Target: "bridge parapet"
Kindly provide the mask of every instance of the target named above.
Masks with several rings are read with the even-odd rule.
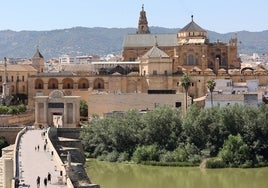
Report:
[[[18,187],[17,185],[19,182],[19,150],[21,138],[26,131],[27,131],[27,127],[24,128],[20,131],[19,132],[17,135],[14,146],[13,159],[13,172],[12,183],[12,187]]]
[[[100,186],[96,184],[92,184],[90,180],[85,171],[84,166],[85,161],[81,145],[78,144],[78,136],[81,129],[71,128],[49,128],[47,134],[48,145],[51,151],[55,152],[54,158],[62,172],[68,187],[71,188],[100,188]],[[73,140],[73,143],[70,142]],[[69,137],[62,137],[67,136]]]

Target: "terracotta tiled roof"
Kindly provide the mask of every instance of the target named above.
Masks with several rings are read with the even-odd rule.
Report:
[[[123,47],[147,47],[154,46],[157,41],[158,45],[159,46],[176,46],[177,44],[177,34],[130,34],[125,36],[123,44]]]
[[[35,72],[37,71],[32,65],[24,64],[8,64],[7,67],[7,72],[18,71],[23,72],[27,71],[25,72],[33,71],[31,72]],[[4,71],[4,65],[2,64],[0,64],[0,70],[1,72]]]
[[[92,71],[92,65],[90,64],[64,64],[66,65],[62,65],[62,69],[64,69],[61,71],[80,72],[85,72]]]
[[[201,32],[205,32],[207,31],[202,28],[192,20],[192,21],[180,30],[180,32],[192,32],[197,31]]]

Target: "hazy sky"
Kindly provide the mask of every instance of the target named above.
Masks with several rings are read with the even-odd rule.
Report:
[[[1,5],[0,14],[0,30],[4,30],[8,29],[17,31],[26,30],[48,30],[69,28],[78,26],[87,27],[103,27],[116,28],[137,27],[140,9],[143,3],[147,14],[147,18],[150,26],[158,26],[170,28],[182,28],[191,21],[191,15],[194,15],[194,21],[205,29],[222,33],[239,31],[243,30],[252,31],[259,31],[268,30],[268,0],[176,0],[39,0],[3,0],[0,4]]]

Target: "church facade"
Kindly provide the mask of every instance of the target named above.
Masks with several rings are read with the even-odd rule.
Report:
[[[219,41],[213,42],[209,42],[209,39],[207,35],[207,31],[194,22],[193,16],[191,16],[191,21],[186,26],[179,30],[177,34],[154,34],[150,33],[147,20],[146,13],[143,6],[140,15],[137,33],[126,35],[124,39],[122,56],[124,61],[137,61],[139,57],[143,56],[147,51],[157,43],[159,49],[163,50],[172,60],[172,70],[173,74],[184,72],[199,71],[201,75],[208,71],[212,70],[215,75],[224,70],[227,74],[229,69],[240,69],[240,60],[237,56],[237,37],[231,38],[227,44]]]

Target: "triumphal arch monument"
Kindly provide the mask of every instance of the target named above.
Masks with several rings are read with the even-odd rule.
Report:
[[[36,96],[34,97],[35,101],[35,127],[40,127],[40,126],[44,127],[51,126],[59,127],[70,128],[78,127],[80,118],[80,96],[66,96],[64,92],[60,90],[54,90],[48,95],[50,96]]]

